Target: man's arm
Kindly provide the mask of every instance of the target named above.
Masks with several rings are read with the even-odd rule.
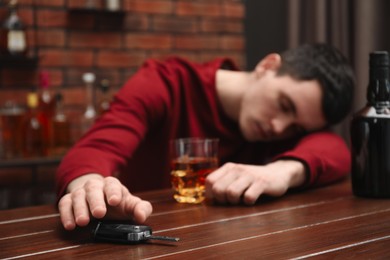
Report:
[[[344,177],[349,174],[350,168],[350,153],[348,148],[344,141],[338,136],[330,132],[327,131],[310,134],[304,137],[291,149],[275,157],[273,162],[263,166],[236,164],[230,163],[226,164],[208,176],[206,180],[206,194],[208,198],[212,198],[222,203],[238,203],[242,199],[247,204],[252,204],[263,194],[274,196],[282,196],[289,188],[302,187],[313,187],[328,184]]]
[[[284,159],[294,159],[304,162],[307,169],[307,178],[304,184],[305,187],[314,187],[321,186],[332,183],[347,176],[350,172],[351,166],[351,160],[350,151],[344,140],[339,136],[329,131],[322,131],[309,134],[301,139],[299,141],[295,147],[290,150],[280,154],[274,158],[275,160]]]
[[[99,118],[86,135],[74,145],[63,159],[57,171],[56,178],[57,190],[59,201],[59,208],[62,222],[67,229],[72,229],[77,225],[83,226],[89,222],[90,217],[134,218],[138,222],[144,221],[151,213],[151,207],[150,203],[143,201],[137,197],[133,196],[121,182],[113,176],[125,167],[149,130],[159,123],[165,115],[166,107],[169,102],[165,83],[155,68],[154,62],[144,66],[124,85],[115,96],[109,110]],[[125,173],[129,175],[137,173]]]

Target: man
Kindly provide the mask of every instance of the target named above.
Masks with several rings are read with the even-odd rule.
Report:
[[[206,137],[219,138],[221,167],[206,178],[206,196],[220,203],[234,204],[238,203],[253,204],[263,194],[281,197],[288,189],[311,187],[330,183],[348,174],[350,167],[349,151],[342,139],[326,130],[327,126],[341,121],[349,111],[353,92],[353,74],[344,57],[332,47],[323,44],[307,45],[279,54],[274,53],[267,56],[250,72],[237,71],[235,66],[229,59],[219,59],[203,64],[195,64],[175,57],[162,62],[148,60],[117,94],[109,110],[75,146],[66,156],[58,170],[57,179],[61,220],[66,230],[87,225],[91,218],[131,218],[140,223],[144,222],[153,210],[151,204],[133,195],[131,191],[169,187],[169,140],[181,137]]]

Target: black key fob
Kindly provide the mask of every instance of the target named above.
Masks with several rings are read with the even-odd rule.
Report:
[[[153,236],[151,227],[142,225],[138,225],[111,223],[98,222],[96,226],[92,232],[94,240],[99,241],[104,241],[114,243],[130,244],[134,244],[138,243],[152,239],[168,241],[176,242],[179,241],[179,238],[170,237],[162,236]]]

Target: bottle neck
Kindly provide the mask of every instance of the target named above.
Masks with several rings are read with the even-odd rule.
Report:
[[[389,71],[389,67],[385,66],[379,67],[371,67],[369,74],[369,83],[367,91],[367,97],[368,105],[375,107],[378,113],[382,113],[383,109],[387,109],[387,111],[390,107],[390,88]]]
[[[29,93],[27,97],[27,105],[29,112],[31,115],[31,116],[35,117],[37,113],[38,103],[38,98],[36,93]]]
[[[11,16],[12,15],[16,15],[17,5],[16,1],[11,1],[9,5],[8,6],[8,10]]]
[[[22,25],[19,17],[17,13],[17,10],[16,5],[10,5],[8,8],[8,17],[6,21],[5,22],[5,26],[9,26],[13,25],[15,28],[12,29],[18,29],[18,30],[22,29]]]
[[[84,114],[85,117],[88,118],[94,118],[96,115],[96,113],[94,105],[93,85],[92,83],[87,83],[86,86],[86,110]]]
[[[63,104],[62,95],[59,94],[57,95],[56,106],[55,121],[58,121],[62,122],[66,121],[66,116],[64,112]]]

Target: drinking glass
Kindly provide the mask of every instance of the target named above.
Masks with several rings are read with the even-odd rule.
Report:
[[[174,192],[174,197],[178,203],[201,203],[205,198],[205,180],[207,175],[218,168],[218,139],[200,138],[181,138],[172,141],[171,181]]]

